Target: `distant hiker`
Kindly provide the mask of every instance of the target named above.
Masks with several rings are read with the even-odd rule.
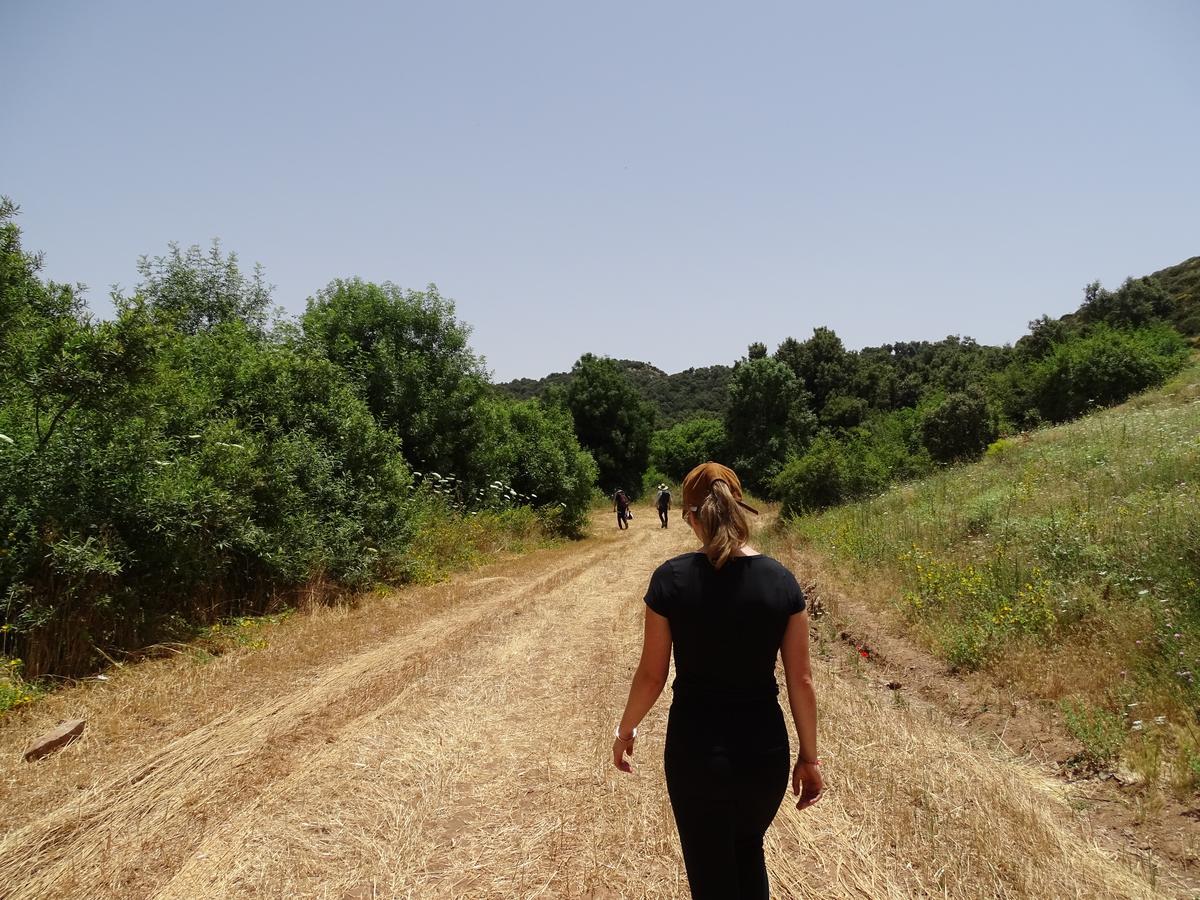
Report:
[[[658,492],[656,500],[656,505],[662,528],[668,528],[668,512],[670,508],[671,498],[671,494],[666,484],[660,484],[658,488]]]
[[[633,518],[630,511],[631,501],[622,489],[618,489],[614,495],[614,508],[616,512],[618,529],[628,529],[627,519]]]
[[[790,780],[801,810],[822,797],[823,781],[817,756],[816,704],[809,659],[809,626],[804,595],[791,571],[748,545],[749,525],[743,509],[757,512],[744,503],[737,474],[719,463],[707,462],[691,471],[684,480],[682,514],[702,543],[701,551],[676,556],[655,569],[645,595],[644,648],[613,740],[613,763],[622,772],[630,772],[638,726],[664,690],[673,648],[676,670],[664,748],[666,781],[693,898],[769,898],[762,839],[786,791],[790,758],[787,727],[777,699],[776,656],[782,655],[790,706],[801,746]]]

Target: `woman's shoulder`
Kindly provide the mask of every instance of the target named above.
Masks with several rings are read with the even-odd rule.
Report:
[[[694,584],[696,576],[696,557],[705,559],[702,553],[685,553],[668,559],[660,564],[652,573],[646,596],[646,602],[654,611],[668,616],[675,599],[681,591],[686,591],[688,585]]]
[[[766,554],[756,554],[751,556],[737,557],[737,559],[745,560],[752,565],[755,571],[767,576],[782,579],[788,581],[796,581],[794,573],[785,565],[777,559]]]
[[[707,562],[707,557],[701,552],[687,552],[667,559],[656,568],[655,574],[662,573],[685,571],[696,566],[701,562]]]

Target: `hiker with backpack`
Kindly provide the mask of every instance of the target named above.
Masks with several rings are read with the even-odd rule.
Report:
[[[657,494],[656,505],[662,528],[668,528],[668,514],[671,502],[671,494],[668,487],[665,483],[659,485]]]
[[[616,512],[618,529],[628,529],[627,520],[633,518],[630,509],[631,502],[623,490],[619,488],[614,495],[614,508]]]

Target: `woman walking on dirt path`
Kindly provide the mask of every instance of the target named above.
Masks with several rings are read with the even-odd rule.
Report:
[[[799,740],[799,758],[791,772],[800,810],[818,801],[823,789],[816,744],[816,703],[810,668],[805,598],[794,577],[782,564],[748,546],[749,527],[743,509],[758,513],[742,501],[740,482],[732,469],[709,461],[692,470],[683,481],[683,515],[703,544],[702,550],[672,558],[654,570],[647,592],[643,651],[613,743],[614,766],[630,773],[637,727],[664,689],[673,646],[676,668],[664,755],[666,781],[694,900],[769,897],[763,839],[786,791],[790,758],[788,731],[778,703],[774,671],[777,652],[782,654],[791,709]]]

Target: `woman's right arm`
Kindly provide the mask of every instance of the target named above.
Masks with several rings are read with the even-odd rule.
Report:
[[[781,644],[781,656],[785,672],[789,701],[799,741],[799,758],[793,773],[793,790],[799,797],[797,808],[802,809],[816,802],[823,791],[823,782],[818,763],[816,731],[816,700],[812,677],[809,650],[809,618],[806,611],[790,616]]]

